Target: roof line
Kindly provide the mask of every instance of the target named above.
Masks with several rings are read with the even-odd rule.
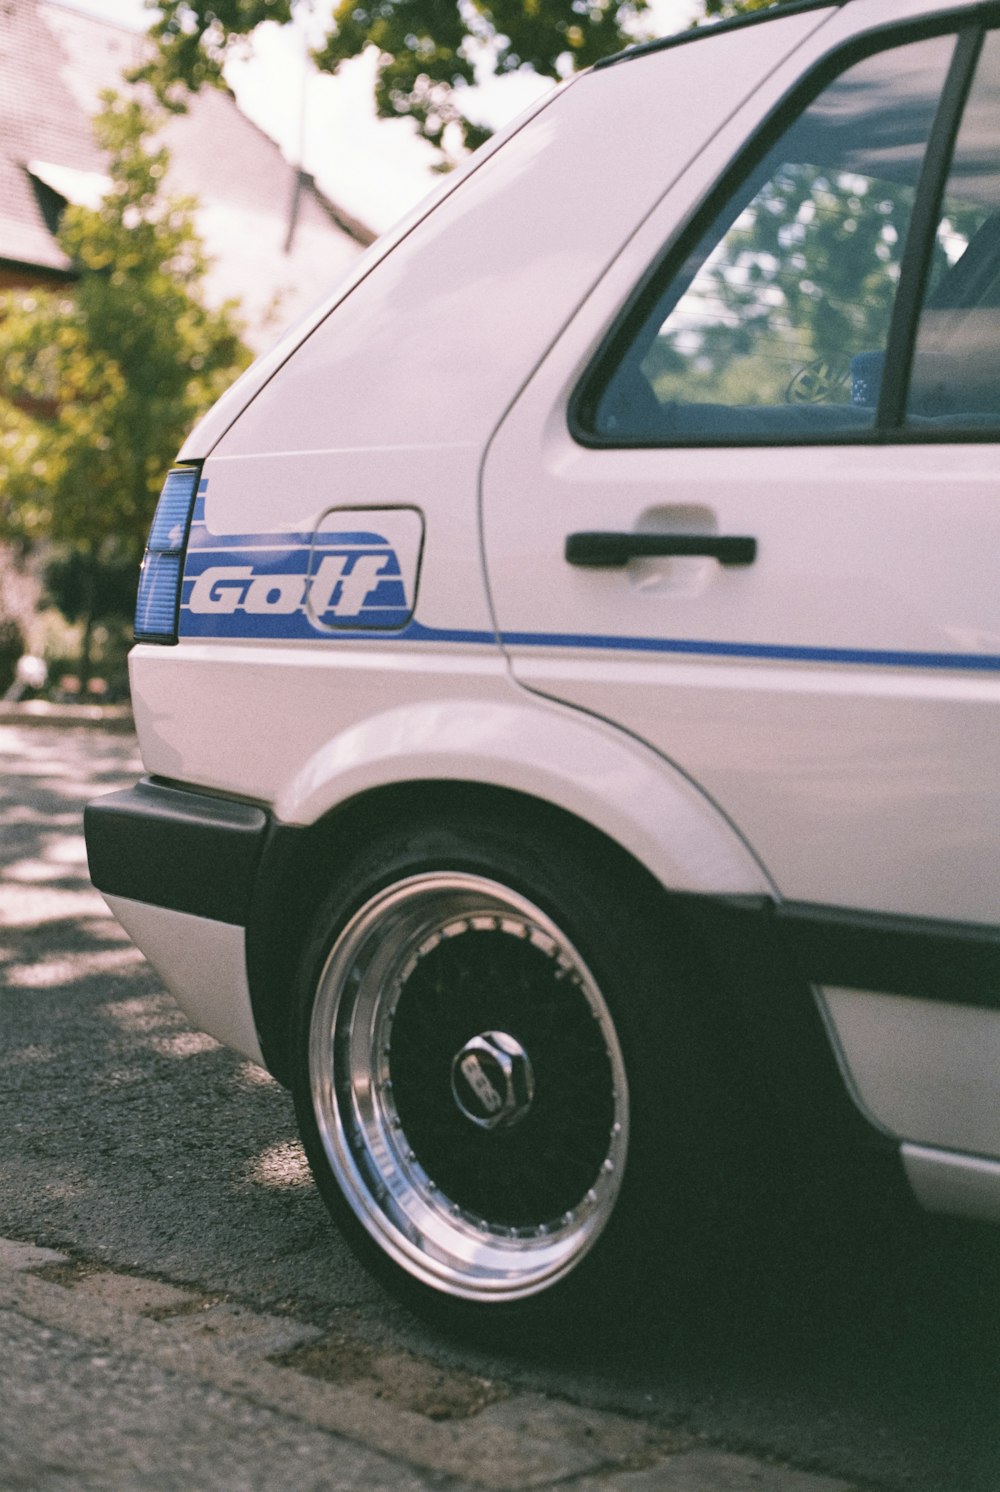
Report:
[[[145,35],[148,28],[135,28],[121,21],[108,18],[67,3],[63,0],[42,0],[47,5],[68,12],[78,17],[97,22],[98,24],[135,37]],[[154,15],[151,10],[150,16]]]
[[[374,242],[379,235],[360,220],[350,214],[331,199],[318,187],[312,174],[299,168],[303,185],[313,196],[317,204],[338,227],[365,247]]]
[[[100,25],[125,33],[133,37],[145,35],[148,28],[135,28],[119,20],[110,19],[90,11],[80,9],[74,5],[65,3],[65,0],[42,0],[47,5],[68,12],[75,16],[96,22]]]
[[[0,278],[6,273],[31,276],[29,286],[38,283],[42,278],[61,284],[73,282],[79,278],[79,270],[74,266],[66,268],[39,264],[33,261],[20,259],[0,254]],[[9,288],[0,283],[0,289]]]
[[[778,17],[821,9],[837,9],[849,0],[785,0],[774,0],[771,4],[762,9],[716,21],[698,24],[663,38],[637,44],[598,61],[591,67],[594,72],[654,53],[671,49],[703,38],[708,35],[740,30],[771,21]]]

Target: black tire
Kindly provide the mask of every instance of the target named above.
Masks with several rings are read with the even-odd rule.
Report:
[[[615,1298],[672,1266],[689,1248],[713,1191],[701,1144],[710,1116],[710,1028],[682,939],[666,920],[666,899],[626,857],[611,849],[598,854],[590,837],[555,836],[542,824],[503,823],[457,812],[447,822],[384,828],[337,867],[336,886],[318,912],[299,978],[293,1088],[302,1140],[320,1193],[352,1248],[407,1303],[425,1312],[492,1326]]]

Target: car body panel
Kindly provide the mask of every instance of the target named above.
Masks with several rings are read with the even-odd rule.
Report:
[[[264,1064],[255,1026],[248,984],[244,946],[245,932],[242,927],[105,893],[111,911],[159,974],[194,1026],[260,1065]]]

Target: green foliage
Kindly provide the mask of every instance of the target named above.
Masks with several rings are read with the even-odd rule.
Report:
[[[341,0],[334,13],[334,30],[316,57],[319,66],[332,71],[370,46],[377,47],[380,59],[376,82],[376,107],[380,117],[410,117],[416,121],[420,135],[442,148],[449,125],[467,148],[476,146],[490,132],[467,121],[457,102],[455,89],[475,82],[475,64],[489,57],[493,72],[502,76],[526,68],[553,80],[587,66],[633,41],[648,0],[593,0],[497,0],[464,4],[446,0]]]
[[[25,649],[25,638],[20,626],[12,617],[0,616],[0,698],[14,680],[17,663]]]
[[[737,16],[773,8],[783,0],[704,0],[704,10],[706,17],[715,20],[731,19]]]
[[[206,263],[193,226],[193,203],[160,195],[168,156],[146,145],[154,120],[137,102],[108,95],[94,130],[109,159],[110,189],[98,209],[66,208],[59,240],[79,269],[79,280],[68,290],[10,291],[0,297],[0,537],[28,544],[41,540],[63,546],[94,578],[83,591],[94,599],[108,590],[96,582],[101,568],[128,566],[135,572],[163,476],[189,428],[249,360],[232,305],[210,310],[201,296]],[[89,614],[86,600],[76,608]]]
[[[489,130],[468,120],[460,106],[461,91],[476,80],[477,70],[503,75],[527,68],[553,80],[588,65],[637,39],[649,0],[456,0],[338,0],[329,36],[313,57],[320,69],[333,72],[371,46],[378,51],[375,104],[381,118],[413,118],[421,135],[444,153],[457,143],[472,148],[488,137]],[[196,90],[203,82],[220,82],[226,56],[266,18],[283,24],[290,19],[291,0],[159,0],[160,18],[150,29],[158,44],[158,56],[140,75],[157,86],[163,98],[176,98],[175,83]]]
[[[220,85],[225,60],[264,20],[286,25],[292,17],[292,0],[162,0],[147,0],[147,4],[158,13],[150,28],[150,35],[158,45],[155,59],[134,74],[134,80],[152,84],[167,107],[182,108],[175,83],[196,91],[204,83]]]

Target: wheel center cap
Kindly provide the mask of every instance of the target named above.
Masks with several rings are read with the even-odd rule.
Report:
[[[529,1111],[534,1094],[534,1076],[527,1053],[518,1041],[507,1033],[489,1030],[474,1037],[459,1050],[452,1062],[451,1079],[453,1096],[462,1114],[478,1127],[489,1130],[514,1125]]]

